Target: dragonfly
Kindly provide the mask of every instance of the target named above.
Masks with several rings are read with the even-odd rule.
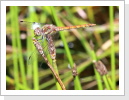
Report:
[[[41,28],[41,24],[40,23],[32,22],[28,22],[33,24],[32,28],[34,29],[34,35],[37,36],[41,36],[41,38],[37,40],[42,40],[46,39],[48,43],[48,50],[50,55],[53,60],[56,59],[56,51],[53,40],[52,36],[56,34],[54,33],[58,33],[57,32],[66,30],[75,29],[87,27],[92,27],[96,25],[97,24],[86,24],[80,25],[70,26],[62,27],[58,27],[52,24],[44,24]],[[23,22],[27,22],[25,21],[20,21]]]

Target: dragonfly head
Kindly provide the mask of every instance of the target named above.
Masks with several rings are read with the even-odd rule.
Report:
[[[34,31],[34,35],[37,36],[41,35],[41,30],[38,26]]]

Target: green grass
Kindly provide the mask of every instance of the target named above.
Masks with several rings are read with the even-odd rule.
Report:
[[[114,14],[113,9],[114,11],[113,6],[110,6],[109,9],[110,18],[109,16],[110,20],[110,39],[112,43],[111,48],[111,68],[112,76],[112,80],[113,88],[116,89],[116,84],[115,71],[116,67],[115,69],[115,50],[114,37],[115,33],[114,32],[114,24],[113,20],[114,18]]]
[[[32,83],[31,81],[30,85],[32,89],[32,86],[34,90],[39,90],[39,86],[38,71],[38,65],[37,54],[32,55],[35,57],[32,58],[32,62],[33,61],[31,65],[27,66],[29,67],[28,70],[28,74],[31,78],[32,76]],[[32,36],[33,38],[34,34],[29,34],[34,32],[32,31],[34,30],[29,30],[30,29],[32,28],[30,27],[28,27],[28,33],[27,40],[27,48],[28,52],[30,52],[28,56],[30,56],[31,51],[35,50],[35,48],[32,41]],[[38,21],[37,16],[35,12],[35,8],[32,6],[31,6],[29,7],[28,8],[29,13],[28,20],[31,22],[35,21],[33,20]],[[33,86],[32,85],[33,82]]]
[[[14,89],[19,89],[17,85],[19,84],[19,79],[18,75],[19,77],[18,69],[18,65],[20,68],[20,70],[22,82],[25,87],[27,84],[25,74],[25,69],[23,60],[22,51],[21,43],[20,38],[19,26],[18,15],[18,8],[15,6],[11,6],[13,7],[10,7],[11,12],[10,10],[11,19],[10,17],[11,21],[12,33],[12,39],[13,53],[13,57],[14,61],[13,59],[14,63],[13,61],[14,65],[14,76],[16,88]],[[18,64],[19,62],[19,66]]]

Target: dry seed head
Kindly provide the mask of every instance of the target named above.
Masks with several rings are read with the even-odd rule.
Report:
[[[107,74],[107,70],[105,65],[100,61],[98,61],[94,63],[95,65],[96,70],[101,74],[99,75],[103,75]]]

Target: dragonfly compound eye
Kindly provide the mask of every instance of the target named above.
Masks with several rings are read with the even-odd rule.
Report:
[[[34,33],[36,36],[41,35],[41,31],[39,27],[37,27],[34,31]]]

